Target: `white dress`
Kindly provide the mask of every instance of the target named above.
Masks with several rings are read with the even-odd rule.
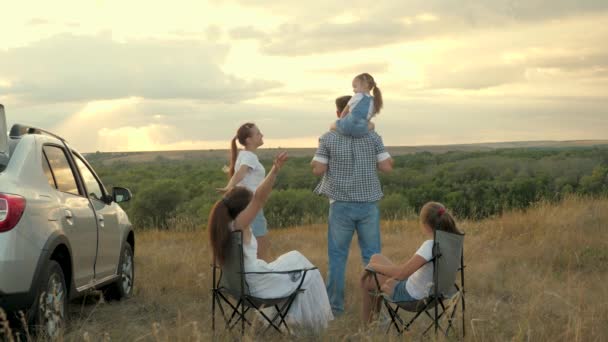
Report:
[[[311,329],[317,332],[327,327],[329,321],[334,319],[323,279],[318,269],[307,272],[302,287],[305,291],[297,295],[287,315],[287,324],[296,325],[301,328]],[[306,268],[314,266],[306,257],[297,251],[291,251],[282,255],[272,262],[268,263],[263,260],[257,258],[257,241],[252,233],[250,244],[243,244],[244,258],[244,267],[246,272],[288,271],[289,270]],[[296,274],[247,274],[246,279],[251,295],[260,298],[277,298],[287,296],[295,290],[301,281],[301,273]],[[275,310],[270,307],[270,311]]]

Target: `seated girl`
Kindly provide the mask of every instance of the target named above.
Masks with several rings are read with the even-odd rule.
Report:
[[[383,255],[374,254],[366,268],[375,270],[382,292],[389,296],[394,302],[411,301],[417,301],[428,296],[433,284],[433,263],[429,262],[432,258],[434,229],[460,234],[454,219],[442,204],[435,202],[427,202],[421,210],[420,215],[421,230],[426,239],[415,253],[406,261],[400,264],[396,264]],[[374,296],[369,292],[377,290],[377,286],[372,274],[366,271],[362,277],[361,284],[363,298],[362,313],[362,320],[369,323],[373,318],[373,314],[379,312],[380,306],[380,300],[372,307]]]

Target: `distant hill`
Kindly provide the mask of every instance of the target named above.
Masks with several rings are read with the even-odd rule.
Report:
[[[575,140],[573,141],[529,141],[485,143],[442,145],[398,146],[388,146],[387,149],[391,154],[396,156],[421,152],[440,153],[444,153],[452,151],[463,151],[467,152],[484,151],[512,148],[566,148],[600,146],[608,146],[608,140]],[[230,151],[222,149],[212,150],[190,150],[168,151],[124,152],[99,152],[86,154],[87,158],[92,158],[107,165],[116,162],[127,162],[131,163],[150,162],[160,158],[176,160],[199,159],[227,159]],[[294,157],[300,157],[313,156],[316,148],[262,148],[257,152],[261,159],[270,158],[275,155],[278,150],[287,150],[290,155]]]

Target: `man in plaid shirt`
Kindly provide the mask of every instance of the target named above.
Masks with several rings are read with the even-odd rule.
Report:
[[[330,202],[328,225],[328,257],[329,261],[327,291],[334,314],[339,316],[344,310],[344,295],[345,269],[351,241],[355,230],[357,234],[363,263],[367,265],[372,255],[381,252],[379,201],[383,195],[377,171],[388,172],[392,170],[393,160],[384,147],[381,137],[374,131],[360,138],[341,135],[333,130],[324,134],[319,140],[319,146],[311,163],[315,175],[323,177],[314,192],[328,197]],[[344,96],[336,99],[337,113],[341,113],[351,96]]]

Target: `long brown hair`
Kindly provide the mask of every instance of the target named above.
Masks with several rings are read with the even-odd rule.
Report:
[[[237,217],[239,213],[245,209],[251,200],[253,195],[251,191],[243,187],[235,187],[227,192],[222,199],[217,201],[211,209],[208,220],[208,225],[209,239],[214,259],[217,262],[221,265],[224,263],[225,257],[229,254],[231,246],[230,239],[231,234],[230,223]]]
[[[252,129],[256,125],[253,123],[245,123],[239,127],[235,136],[231,141],[231,158],[229,172],[229,179],[233,176],[235,172],[235,165],[238,153],[238,149],[236,143],[237,139],[242,146],[246,146],[246,139],[250,137]]]
[[[458,234],[462,234],[458,228],[455,221],[453,217],[447,210],[443,204],[436,202],[427,202],[422,208],[420,214],[420,220],[422,224],[426,224],[434,230],[435,229]]]
[[[383,107],[383,103],[382,94],[373,77],[368,73],[363,73],[356,76],[355,78],[362,82],[365,82],[368,86],[368,87],[372,92],[374,99],[374,114],[378,114]]]

